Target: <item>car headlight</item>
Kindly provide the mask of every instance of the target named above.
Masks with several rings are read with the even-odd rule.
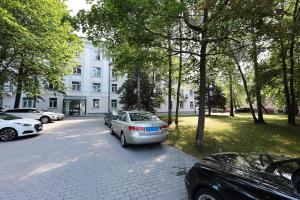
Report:
[[[26,127],[31,126],[33,126],[31,124],[21,123],[15,123],[22,126],[28,126]]]

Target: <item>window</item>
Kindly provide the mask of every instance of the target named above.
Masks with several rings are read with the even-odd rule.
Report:
[[[25,112],[32,113],[40,113],[40,111],[36,109],[23,109],[27,111]]]
[[[190,96],[193,96],[194,95],[194,91],[192,90],[190,90]]]
[[[184,104],[183,101],[180,101],[180,108],[184,108]]]
[[[57,98],[49,98],[49,108],[57,108]]]
[[[121,121],[126,122],[127,118],[127,114],[123,114],[120,119]]]
[[[93,76],[100,77],[101,75],[101,68],[99,67],[93,67]]]
[[[100,100],[98,99],[93,99],[93,107],[95,108],[99,108],[100,106]]]
[[[33,99],[31,98],[26,97],[24,98],[23,99],[23,107],[28,108],[32,108],[34,104]]]
[[[130,120],[133,121],[153,121],[158,120],[158,117],[150,113],[130,113],[129,116],[130,116]]]
[[[13,85],[10,83],[4,83],[4,84],[3,88],[4,92],[13,92]]]
[[[291,177],[294,171],[295,172],[298,168],[299,170],[300,164],[300,162],[298,161],[291,161],[289,162],[288,162],[278,166],[277,167],[274,171],[273,173],[278,176],[282,176],[280,177],[285,178],[291,180]]]
[[[0,113],[0,119],[7,120],[23,119],[20,117],[16,117],[16,116],[4,113]]]
[[[81,89],[81,83],[77,81],[72,81],[72,90],[75,91],[80,91]]]
[[[117,108],[117,100],[113,99],[111,101],[111,108]]]
[[[117,76],[116,72],[112,71],[112,78],[116,78]]]
[[[93,91],[96,92],[100,92],[101,90],[100,91],[101,84],[99,83],[93,83]]]
[[[95,58],[96,60],[100,60],[101,56],[100,58],[100,53],[97,49],[97,51],[95,51]]]
[[[190,102],[190,108],[194,108],[194,102]]]
[[[81,66],[80,66],[73,68],[73,74],[76,75],[81,75]]]
[[[117,92],[117,84],[112,84],[112,92],[115,93]]]

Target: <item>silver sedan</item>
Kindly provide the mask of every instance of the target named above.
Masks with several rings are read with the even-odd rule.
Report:
[[[168,126],[165,122],[161,121],[158,117],[149,112],[135,111],[124,111],[120,113],[117,119],[112,120],[111,125],[111,134],[117,135],[121,140],[121,144],[124,148],[129,144],[139,144],[160,143],[166,141],[168,137]]]

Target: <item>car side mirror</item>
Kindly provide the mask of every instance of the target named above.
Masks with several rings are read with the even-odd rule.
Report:
[[[298,169],[294,172],[293,173],[291,178],[292,184],[297,194],[300,194],[300,168]]]

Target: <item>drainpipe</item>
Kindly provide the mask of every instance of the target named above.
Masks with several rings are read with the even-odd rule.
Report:
[[[112,111],[111,110],[111,101],[110,103],[111,99],[110,95],[111,87],[111,83],[110,85],[111,81],[111,63],[110,61],[108,68],[108,112]]]

